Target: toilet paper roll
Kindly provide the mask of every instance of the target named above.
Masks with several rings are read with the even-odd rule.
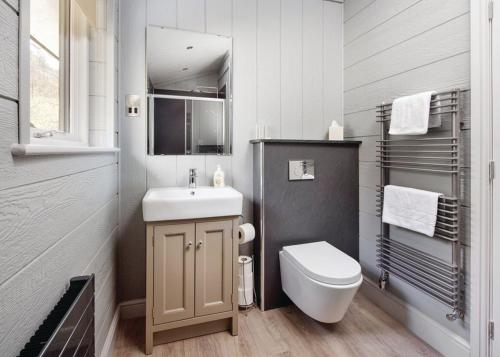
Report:
[[[252,261],[252,257],[243,255],[240,255],[238,258],[238,263],[241,264],[250,264],[251,266]]]
[[[247,289],[249,288],[253,289],[253,274],[249,273],[251,274],[239,275],[239,288],[243,289]]]
[[[255,229],[253,225],[249,223],[246,223],[239,226],[239,245],[244,244],[251,241],[255,238]]]
[[[238,289],[238,304],[241,306],[245,306],[253,304],[253,289]]]
[[[248,256],[240,256],[238,257],[239,269],[239,275],[246,275],[252,273],[253,273],[253,271],[252,258]]]

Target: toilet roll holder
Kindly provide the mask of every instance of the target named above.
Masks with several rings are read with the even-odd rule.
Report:
[[[240,276],[240,280],[243,276],[242,282],[243,286],[243,291],[245,292],[246,288],[245,284],[245,266],[249,264],[245,264],[249,261],[247,260],[251,260],[251,271],[252,277],[253,279],[254,265],[254,255],[252,255],[249,259],[245,256],[240,256],[238,260],[239,265],[244,267],[243,268],[243,275],[239,274]],[[252,289],[253,301],[249,304],[246,303],[246,294],[244,292],[243,294],[245,300],[245,304],[243,305],[239,303],[239,308],[243,310],[247,311],[255,307],[256,305],[255,300],[256,302],[256,297],[255,284],[252,284]],[[240,262],[240,257],[242,257],[241,261]]]

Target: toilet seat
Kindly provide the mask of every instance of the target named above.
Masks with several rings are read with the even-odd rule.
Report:
[[[294,264],[299,270],[312,279],[326,284],[337,285],[347,285],[359,282],[361,278],[361,267],[357,261],[325,241],[309,243],[283,247],[283,252]]]

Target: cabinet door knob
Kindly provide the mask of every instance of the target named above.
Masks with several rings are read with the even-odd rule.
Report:
[[[199,241],[197,244],[198,248],[201,248],[202,244],[203,246],[203,241]]]
[[[193,244],[190,240],[186,245],[186,248],[189,249],[192,245]]]

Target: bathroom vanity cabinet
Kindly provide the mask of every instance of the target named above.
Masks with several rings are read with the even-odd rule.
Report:
[[[177,221],[147,222],[147,255],[146,330],[146,353],[151,355],[153,344],[159,344],[229,329],[233,335],[237,335],[238,328],[237,279],[238,237],[238,217],[222,217],[218,218]]]

